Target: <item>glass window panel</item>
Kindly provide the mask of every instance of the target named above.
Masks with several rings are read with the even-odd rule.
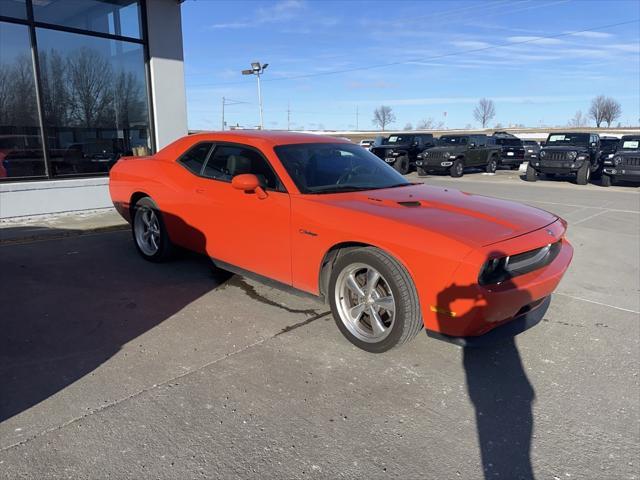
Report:
[[[52,175],[59,176],[107,172],[120,156],[147,155],[150,151],[149,116],[143,47],[138,44],[45,29],[37,29],[44,120],[48,143]]]
[[[22,19],[26,19],[26,0],[0,0],[0,15],[9,17],[13,17]]]
[[[141,38],[140,7],[137,0],[46,0],[33,3],[35,20],[53,24],[93,31],[137,38]]]
[[[20,177],[45,176],[45,167],[37,109],[36,94],[28,27],[19,25],[0,22],[0,180]]]

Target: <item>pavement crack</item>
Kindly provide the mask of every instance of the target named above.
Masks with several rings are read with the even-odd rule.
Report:
[[[274,338],[283,334],[290,332],[308,324],[314,321],[329,315],[332,313],[328,311],[326,312],[319,313],[305,320],[295,324],[288,326],[284,328],[279,332],[274,335]]]

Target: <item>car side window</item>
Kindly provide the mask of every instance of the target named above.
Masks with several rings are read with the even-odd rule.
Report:
[[[210,153],[213,143],[209,142],[203,142],[195,145],[181,156],[178,161],[181,164],[193,173],[200,176],[203,167]]]
[[[284,190],[271,167],[263,157],[256,151],[252,149],[240,146],[230,145],[218,145],[204,167],[203,176],[212,179],[230,182],[234,176],[242,174],[253,174],[257,176],[263,188],[282,191]]]

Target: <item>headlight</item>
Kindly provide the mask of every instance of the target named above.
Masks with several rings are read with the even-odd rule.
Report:
[[[499,283],[509,277],[505,269],[508,257],[503,257],[501,258],[495,258],[487,260],[481,269],[479,277],[479,284],[483,285]]]
[[[614,165],[616,165],[616,166],[622,163],[622,158],[619,156],[615,156],[613,160]]]
[[[528,153],[533,153],[533,150],[532,149],[528,149],[527,152]]]
[[[546,155],[546,151],[542,150],[539,155],[541,157],[545,157]]]
[[[392,154],[394,157],[399,156],[399,153],[397,152],[393,152]]]
[[[577,152],[573,151],[571,151],[567,153],[567,156],[568,160],[574,160],[576,158],[577,154]]]
[[[429,152],[424,152],[423,155],[425,157],[427,157],[429,154]]]
[[[585,155],[581,155],[577,157],[577,160],[586,160],[588,157]]]

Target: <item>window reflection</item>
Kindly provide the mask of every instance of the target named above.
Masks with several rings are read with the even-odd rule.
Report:
[[[37,29],[44,120],[52,172],[56,176],[106,172],[122,155],[147,155],[150,150],[149,125],[143,50],[141,45],[113,40],[43,29]]]
[[[13,17],[22,19],[26,19],[26,0],[0,0],[0,15],[2,16]]]
[[[26,26],[0,22],[0,178],[41,176],[45,174],[45,168],[37,108],[34,77],[28,30]]]
[[[135,0],[49,0],[45,2],[33,2],[35,20],[48,23],[92,31],[136,38],[141,38],[139,3]]]

